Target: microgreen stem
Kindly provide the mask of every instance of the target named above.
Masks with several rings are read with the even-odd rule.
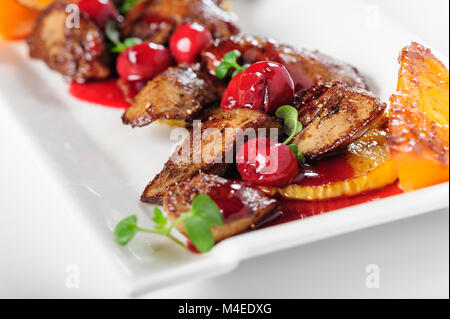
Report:
[[[123,246],[127,245],[133,238],[137,232],[141,232],[164,236],[170,239],[180,246],[186,248],[188,246],[171,234],[172,230],[179,224],[184,221],[189,240],[196,248],[199,252],[209,252],[213,247],[215,242],[212,231],[213,226],[223,226],[223,217],[219,208],[212,198],[205,194],[199,194],[192,202],[192,206],[190,211],[182,215],[169,225],[168,224],[169,220],[158,207],[154,207],[153,221],[156,223],[153,229],[142,228],[137,226],[137,215],[132,215],[124,219],[117,224],[114,231],[118,243]]]
[[[169,234],[169,235],[166,236],[180,246],[187,249],[187,246],[182,242],[176,238]]]
[[[161,235],[165,235],[165,232],[161,230],[148,229],[137,227],[136,229],[137,231],[149,233],[154,234]]]
[[[189,214],[187,213],[181,216],[172,223],[171,226],[166,229],[164,233],[168,235],[169,235],[174,228],[180,223],[187,219],[189,216]]]
[[[170,234],[172,227],[170,229],[166,230],[158,230],[148,229],[137,227],[136,230],[140,232],[150,233],[153,234],[165,236],[173,241],[180,246],[184,248],[186,248],[186,245],[182,242]]]

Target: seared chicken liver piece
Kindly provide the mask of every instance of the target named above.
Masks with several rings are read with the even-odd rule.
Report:
[[[310,158],[315,158],[331,154],[345,147],[356,140],[364,134],[370,129],[382,124],[383,115],[386,108],[386,104],[382,102],[369,92],[361,89],[350,88],[346,85],[340,82],[336,82],[326,85],[319,85],[303,95],[297,102],[297,106],[299,110],[299,120],[305,127],[303,131],[295,138],[294,142],[298,147],[300,152]]]
[[[277,205],[277,201],[268,197],[259,189],[249,186],[242,182],[236,182],[225,179],[215,175],[208,175],[201,173],[190,181],[184,181],[169,188],[164,197],[164,209],[172,222],[183,214],[190,210],[193,200],[200,194],[205,194],[215,200],[222,212],[224,219],[224,225],[218,227],[213,225],[212,232],[216,243],[225,239],[239,234],[245,231],[275,209]],[[177,224],[177,229],[184,234],[187,235],[184,223]],[[228,216],[229,210],[236,215]]]
[[[258,135],[257,129],[262,128],[266,128],[265,136],[270,134],[270,128],[276,129],[279,133],[281,129],[281,124],[279,120],[274,119],[267,115],[250,109],[235,109],[220,114],[212,118],[203,124],[201,128],[202,136],[202,141],[195,141],[193,133],[187,138],[171,157],[162,170],[149,184],[142,195],[141,200],[148,203],[161,203],[164,195],[169,187],[181,181],[189,179],[196,176],[201,172],[223,176],[228,170],[231,164],[225,160],[230,157],[234,159],[236,144],[242,143],[244,139],[248,137],[246,134],[246,129],[254,129]]]
[[[137,37],[144,40],[160,44],[167,44],[171,35],[178,26],[187,23],[197,22],[207,28],[212,34],[214,38],[227,37],[240,33],[235,24],[235,19],[234,15],[225,11],[218,4],[222,1],[204,0],[152,0],[136,5],[127,15],[123,24],[123,33],[125,37]]]
[[[202,119],[202,114],[203,109],[219,102],[224,89],[224,83],[223,83],[207,73],[200,71],[199,65],[185,66],[171,67],[156,77],[145,86],[138,94],[135,98],[130,108],[124,113],[123,118],[124,124],[129,124],[135,127],[141,127],[149,124],[159,119],[181,120],[188,121],[197,117]]]
[[[316,82],[320,81],[325,83],[333,81],[341,81],[352,87],[367,89],[367,84],[366,80],[358,71],[355,67],[332,58],[315,51],[299,50],[287,45],[280,44],[270,39],[260,37],[242,36],[234,36],[230,38],[218,39],[203,51],[202,58],[211,74],[215,75],[215,70],[222,60],[224,55],[230,51],[237,50],[242,53],[241,63],[252,63],[260,61],[271,61],[280,63],[286,66],[293,78],[295,83],[296,91],[305,90],[311,88]]]
[[[29,48],[31,57],[44,60],[50,68],[63,74],[68,80],[81,83],[93,79],[104,79],[110,77],[109,58],[107,46],[102,32],[98,26],[89,18],[85,14],[81,13],[80,20],[80,28],[66,26],[67,13],[66,12],[66,7],[69,3],[58,1],[50,5],[40,14],[33,31],[28,40]]]

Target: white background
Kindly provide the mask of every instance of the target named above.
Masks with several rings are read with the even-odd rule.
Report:
[[[343,236],[244,262],[235,272],[221,277],[169,288],[145,296],[151,298],[316,298],[353,297],[357,298],[376,297],[434,297],[449,298],[449,222],[447,210]],[[17,126],[5,121],[7,110],[1,109],[0,117],[0,297],[104,298],[111,297],[122,298],[127,297],[122,275],[112,259],[93,238],[95,230],[87,224],[65,193],[60,190],[53,174],[37,156],[38,152]],[[447,56],[449,52],[449,2],[445,0],[422,1],[418,0],[371,0],[393,17]],[[381,272],[381,289],[367,289],[365,284],[366,276],[365,269],[368,264],[378,264]],[[66,285],[68,265],[76,264],[80,271],[80,288],[70,290]]]

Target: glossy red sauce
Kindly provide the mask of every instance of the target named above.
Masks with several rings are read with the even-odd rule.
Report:
[[[326,160],[313,162],[305,165],[303,172],[295,179],[295,184],[305,186],[320,186],[338,182],[354,177],[354,170],[352,166],[346,161],[345,155],[340,155]]]
[[[242,192],[243,184],[238,182],[231,182],[231,181],[217,188],[212,196],[214,200],[221,210],[222,215],[225,220],[236,219],[241,218],[246,216],[252,212],[251,208],[244,204],[242,200],[243,195]]]
[[[160,24],[166,23],[165,24],[169,25],[173,24],[173,21],[170,19],[161,17],[161,16],[154,14],[147,14],[141,19],[144,21],[151,27],[149,28],[160,28]]]
[[[396,184],[384,188],[356,196],[336,199],[323,201],[300,201],[284,200],[280,201],[280,206],[279,210],[260,223],[256,228],[263,228],[277,225],[296,220],[304,219],[305,218],[352,206],[404,193]]]
[[[108,107],[125,109],[130,106],[125,97],[125,95],[121,88],[117,85],[117,79],[104,81],[92,82],[83,84],[77,83],[73,83],[70,85],[69,92],[71,95],[80,100]]]

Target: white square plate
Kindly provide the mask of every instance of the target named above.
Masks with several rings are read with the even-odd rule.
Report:
[[[121,266],[130,283],[130,293],[135,295],[193,278],[212,276],[231,271],[243,260],[290,247],[448,207],[449,188],[447,183],[414,192],[356,206],[314,217],[244,234],[227,240],[217,245],[211,253],[198,256],[189,253],[166,240],[149,235],[139,235],[126,249],[117,245],[111,231],[119,220],[133,213],[139,215],[141,224],[150,223],[151,207],[139,204],[139,197],[146,184],[160,170],[170,154],[173,144],[169,142],[170,128],[156,125],[141,129],[132,129],[121,124],[122,111],[90,105],[76,100],[67,93],[67,87],[60,75],[49,71],[42,62],[29,60],[25,43],[0,43],[0,107],[9,109],[17,120],[47,156],[48,163],[58,172],[66,190],[73,195],[89,222],[97,229],[99,239]],[[241,27],[244,33],[268,36],[301,47],[316,49],[351,63],[370,79],[373,90],[386,102],[395,89],[398,69],[397,57],[401,48],[413,41],[423,42],[393,21],[375,6],[360,0],[327,1],[269,0],[235,1],[235,10],[240,18]],[[434,52],[447,63],[447,59]]]

